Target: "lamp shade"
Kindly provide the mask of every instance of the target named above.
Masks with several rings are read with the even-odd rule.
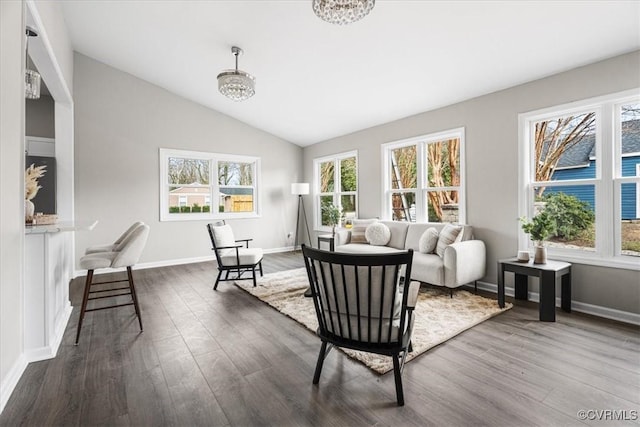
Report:
[[[292,183],[291,186],[291,193],[294,195],[305,195],[309,194],[309,183]]]

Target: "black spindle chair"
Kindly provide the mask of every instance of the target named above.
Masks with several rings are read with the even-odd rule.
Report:
[[[318,385],[324,360],[333,346],[341,347],[390,356],[393,360],[397,402],[398,406],[405,405],[401,377],[407,352],[411,351],[411,334],[415,315],[414,310],[420,283],[414,281],[401,292],[401,275],[407,278],[411,277],[412,250],[397,253],[374,255],[336,253],[313,249],[302,245],[302,249],[314,304],[319,325],[317,333],[322,342],[312,383]]]

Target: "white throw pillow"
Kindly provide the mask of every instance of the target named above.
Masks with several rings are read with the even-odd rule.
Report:
[[[430,254],[434,252],[438,243],[439,238],[439,234],[436,228],[431,227],[426,230],[422,235],[419,240],[419,245],[418,245],[420,253]]]
[[[390,241],[391,237],[391,233],[388,227],[382,223],[376,222],[367,226],[365,233],[365,237],[369,244],[375,246],[384,246]]]
[[[438,242],[436,248],[436,253],[442,258],[444,254],[446,247],[455,242],[455,241],[459,234],[462,230],[462,226],[447,223],[439,234]]]

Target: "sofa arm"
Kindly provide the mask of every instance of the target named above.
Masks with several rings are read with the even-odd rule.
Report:
[[[453,288],[481,279],[485,275],[486,269],[486,248],[484,242],[479,240],[468,240],[449,245],[445,250],[443,259],[444,263],[444,270],[445,286]]]
[[[334,241],[334,247],[347,244],[351,242],[350,241],[351,231],[347,229],[337,229],[335,234]]]

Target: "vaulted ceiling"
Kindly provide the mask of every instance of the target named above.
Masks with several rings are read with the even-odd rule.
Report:
[[[310,0],[284,1],[137,1],[101,1],[63,1],[63,10],[74,50],[301,146],[314,143],[530,81],[610,57],[640,49],[640,1],[423,1],[379,0],[369,16],[349,26],[335,26],[314,16]],[[239,58],[239,68],[256,76],[256,96],[244,102],[233,102],[218,93],[216,75],[223,69],[233,68],[232,44],[241,47],[246,53]]]

